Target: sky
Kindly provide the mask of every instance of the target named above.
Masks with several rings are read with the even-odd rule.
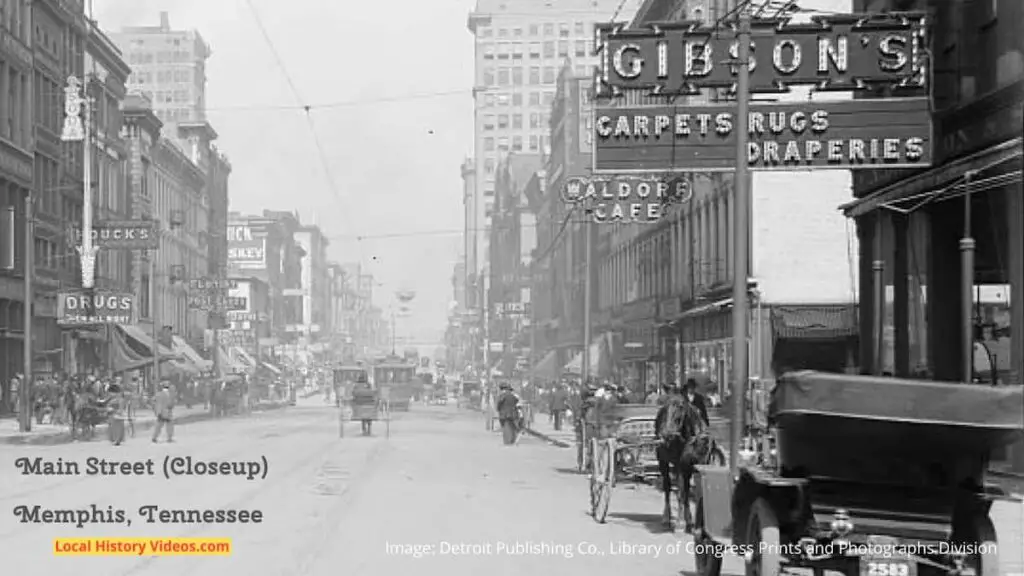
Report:
[[[158,25],[160,11],[168,11],[172,29],[197,29],[213,50],[208,65],[208,119],[219,134],[218,147],[230,157],[234,168],[229,185],[231,210],[257,214],[264,209],[297,210],[303,222],[317,224],[332,241],[328,256],[340,262],[360,261],[378,278],[375,303],[388,311],[397,290],[415,290],[410,315],[398,321],[399,338],[436,341],[443,332],[452,295],[451,276],[460,251],[463,224],[461,164],[473,149],[473,39],[465,24],[475,0],[390,0],[386,2],[346,0],[91,0],[93,15],[103,29],[114,32],[123,26]],[[851,0],[802,0],[803,8],[849,11]],[[311,106],[308,116],[301,108]]]
[[[331,240],[329,257],[340,262],[362,261],[378,277],[375,302],[387,311],[398,289],[416,290],[411,316],[398,321],[399,337],[438,338],[443,332],[452,295],[451,276],[462,243],[458,231],[463,228],[460,164],[472,151],[473,40],[465,25],[474,0],[393,0],[386,2],[319,0],[92,0],[93,16],[104,30],[115,31],[124,26],[157,26],[161,10],[168,12],[172,29],[197,29],[211,47],[207,89],[208,119],[219,135],[216,145],[231,159],[233,170],[229,185],[231,210],[257,214],[264,209],[297,210],[304,223],[318,225]],[[379,237],[419,231],[432,231],[430,235]],[[308,116],[300,108],[305,105],[312,107]]]

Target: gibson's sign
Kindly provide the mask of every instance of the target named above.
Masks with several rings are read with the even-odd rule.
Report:
[[[563,202],[574,204],[583,204],[587,208],[595,222],[654,223],[663,216],[667,206],[686,202],[693,196],[688,180],[682,176],[668,180],[657,178],[641,178],[622,176],[614,178],[591,178],[573,177],[566,180],[562,194]]]
[[[750,92],[787,92],[790,85],[815,85],[818,90],[850,91],[874,84],[884,84],[899,88],[922,88],[927,79],[923,63],[925,19],[921,14],[897,14],[877,16],[851,14],[816,18],[809,24],[789,24],[786,20],[756,19],[751,24]],[[699,22],[671,22],[650,25],[637,29],[627,29],[621,24],[598,25],[597,50],[600,56],[597,91],[599,97],[616,96],[624,89],[646,89],[655,94],[697,94],[701,88],[724,87],[736,90],[738,43],[733,34],[707,27]]]
[[[928,167],[932,159],[932,131],[928,100],[923,97],[828,102],[752,103],[748,119],[750,136],[746,162],[754,170],[846,169]],[[727,172],[735,169],[735,109],[728,105],[598,109],[596,113],[594,167],[595,173],[704,172]]]
[[[155,221],[140,220],[138,221],[104,221],[95,223],[92,232],[93,245],[101,248],[112,249],[144,250],[157,248],[159,243]],[[82,245],[82,232],[80,228],[73,228],[67,237],[68,246],[72,247]]]
[[[134,297],[131,293],[111,292],[93,292],[71,291],[58,293],[57,310],[57,321],[59,325],[74,326],[104,324],[131,324],[134,306]]]

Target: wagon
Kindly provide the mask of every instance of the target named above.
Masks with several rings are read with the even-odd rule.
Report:
[[[587,460],[590,464],[590,506],[593,519],[603,524],[607,515],[613,490],[617,482],[647,482],[659,476],[656,454],[657,438],[654,426],[658,406],[639,404],[617,404],[603,405],[599,404],[585,412],[583,431],[584,439],[589,440],[589,452]]]
[[[791,567],[846,574],[903,576],[958,575],[994,576],[999,572],[996,534],[988,513],[994,501],[1008,498],[1000,490],[984,483],[990,452],[1019,438],[1024,430],[1022,389],[821,373],[808,371],[784,375],[772,392],[768,416],[778,453],[765,464],[738,465],[735,473],[725,467],[699,466],[695,537],[698,572],[717,576],[725,553],[739,553],[746,562],[747,574],[776,575]]]

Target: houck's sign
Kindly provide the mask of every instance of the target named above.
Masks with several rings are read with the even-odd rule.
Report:
[[[923,88],[927,77],[923,64],[925,19],[923,15],[901,15],[873,16],[852,14],[816,18],[809,24],[790,24],[783,20],[754,19],[751,29],[751,92],[785,92],[788,85],[813,84],[820,90],[852,90],[879,83],[900,87]],[[707,87],[734,87],[737,74],[737,42],[732,33],[707,27],[698,22],[655,23],[639,29],[628,29],[619,23],[598,26],[597,50],[600,55],[597,90],[599,98],[616,95],[623,89],[647,89],[656,94],[694,94]]]
[[[157,249],[159,242],[155,221],[139,220],[137,221],[103,221],[95,223],[92,230],[92,237],[94,246],[107,249],[123,249],[134,250]],[[68,236],[68,245],[72,247],[82,245],[82,230],[76,226]]]
[[[131,324],[134,306],[134,297],[131,293],[113,292],[104,292],[68,291],[58,293],[57,310],[57,324],[70,326],[79,325],[90,325],[114,323],[119,324]]]
[[[747,162],[753,170],[848,169],[927,167],[932,159],[931,119],[927,98],[890,99],[752,104],[748,119],[750,135]],[[677,106],[597,109],[595,116],[594,171],[598,173],[711,172],[733,171],[735,167],[735,109],[730,106]]]

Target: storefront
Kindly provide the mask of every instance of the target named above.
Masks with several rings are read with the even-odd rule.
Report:
[[[1020,385],[1024,355],[1024,318],[1022,270],[1024,263],[1024,205],[1021,180],[1022,158],[1021,126],[1024,121],[1024,81],[1020,81],[935,119],[935,168],[911,175],[898,174],[854,180],[858,200],[844,207],[848,216],[855,218],[860,241],[861,347],[861,372],[952,381],[970,380],[1001,385]],[[979,367],[966,338],[988,353],[988,367]],[[962,278],[964,246],[973,259],[973,279]],[[961,304],[968,289],[973,306],[970,319],[963,313]],[[1024,448],[1015,450],[1015,468],[1024,469]],[[964,245],[964,236],[974,240]]]
[[[652,391],[658,389],[662,380],[661,363],[665,359],[661,356],[656,321],[658,310],[657,301],[653,298],[629,303],[623,307],[621,335],[621,345],[615,346],[622,384],[636,397],[643,398]]]

